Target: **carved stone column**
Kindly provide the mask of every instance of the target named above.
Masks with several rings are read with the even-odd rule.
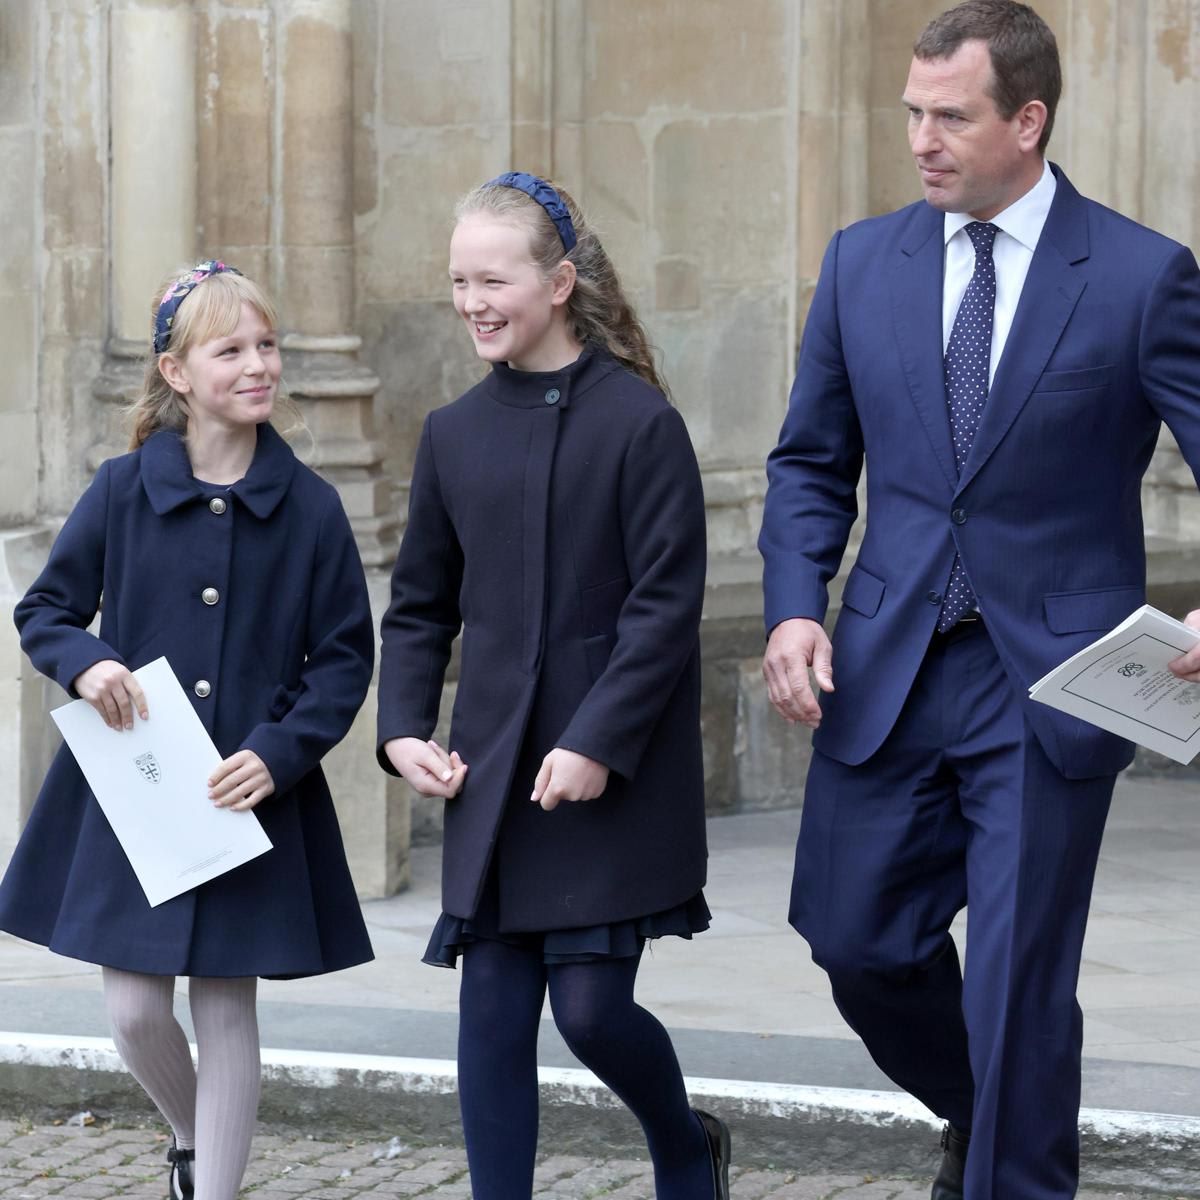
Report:
[[[112,0],[110,33],[111,209],[110,232],[110,332],[105,364],[93,389],[98,405],[96,438],[88,457],[91,471],[105,458],[125,449],[122,407],[135,395],[148,345],[152,294],[165,274],[190,262],[195,252],[196,204],[196,50],[195,19],[191,0]]]
[[[373,402],[381,381],[358,358],[361,340],[353,331],[356,276],[354,272],[351,0],[277,0],[276,149],[279,167],[274,222],[278,237],[274,250],[276,289],[284,314],[285,377],[290,393],[300,403],[314,443],[307,460],[338,487],[367,569],[377,616],[387,602],[387,572],[395,553],[397,524],[391,503],[391,487],[382,470],[383,450],[373,434]],[[360,895],[385,896],[407,885],[410,815],[407,789],[383,774],[375,763],[374,688],[352,732],[326,765],[335,789],[344,836]]]

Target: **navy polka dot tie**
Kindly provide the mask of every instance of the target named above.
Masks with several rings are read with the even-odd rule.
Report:
[[[964,228],[975,249],[975,268],[955,317],[944,360],[945,383],[956,468],[960,476],[972,446],[989,390],[989,374],[996,287],[993,246],[998,227],[989,223],[972,222]],[[947,632],[968,612],[976,606],[976,598],[956,553],[938,621],[938,632]]]

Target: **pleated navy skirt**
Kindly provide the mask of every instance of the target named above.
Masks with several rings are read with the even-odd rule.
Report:
[[[435,925],[421,961],[432,966],[455,968],[459,957],[467,945],[479,940],[489,940],[541,952],[545,964],[577,963],[635,956],[640,953],[646,940],[669,936],[688,938],[709,928],[711,914],[702,892],[677,905],[662,911],[620,921],[570,929],[512,932],[502,931],[494,866],[488,876],[476,915],[471,918],[461,918],[442,912]]]

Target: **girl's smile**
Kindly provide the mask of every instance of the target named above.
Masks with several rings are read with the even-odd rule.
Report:
[[[238,324],[229,334],[191,347],[182,360],[163,364],[170,373],[168,380],[186,399],[190,434],[211,430],[226,432],[249,429],[270,419],[281,372],[281,360],[275,331],[265,321],[260,313],[248,303],[243,303]]]
[[[547,280],[532,260],[529,232],[518,223],[484,212],[470,214],[458,223],[451,240],[450,269],[455,309],[467,325],[478,355],[489,362],[506,362],[515,369],[530,371],[555,371],[574,361],[582,350],[567,328],[565,306],[574,282],[574,265],[564,261],[555,275]]]

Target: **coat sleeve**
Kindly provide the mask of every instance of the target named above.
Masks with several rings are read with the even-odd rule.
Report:
[[[425,739],[432,735],[437,721],[445,672],[454,639],[462,626],[459,598],[463,575],[464,555],[443,498],[434,454],[431,416],[427,417],[418,447],[411,485],[407,524],[392,576],[390,605],[383,617],[377,736],[377,759],[389,774],[397,774],[383,752],[384,743],[394,738],[410,736]]]
[[[778,444],[767,459],[768,486],[758,546],[764,561],[764,613],[767,633],[786,618],[803,617],[823,621],[828,605],[828,583],[838,569],[857,511],[857,486],[863,464],[863,440],[842,347],[838,313],[837,278],[839,234],[827,250],[804,331],[795,378]]]
[[[1150,290],[1142,321],[1139,343],[1139,373],[1144,391],[1154,409],[1170,428],[1194,476],[1200,481],[1200,271],[1191,250],[1179,245],[1161,267]]]
[[[336,493],[331,492],[322,520],[312,568],[307,609],[305,657],[293,703],[282,719],[257,725],[241,745],[260,756],[270,771],[278,794],[291,789],[345,736],[365,698],[370,683],[374,658],[374,630],[364,572],[350,525]]]
[[[579,706],[556,745],[593,758],[629,779],[634,776],[648,741],[689,660],[697,653],[707,562],[704,500],[699,469],[682,417],[674,408],[662,407],[638,429],[625,454],[619,486],[620,521],[631,586],[617,616],[615,641],[606,667]]]
[[[87,630],[99,608],[103,588],[110,473],[108,462],[104,463],[66,521],[52,548],[46,566],[14,610],[14,619],[21,636],[22,648],[39,671],[55,680],[74,697],[78,697],[72,686],[79,674],[102,660],[124,661],[115,649]]]

